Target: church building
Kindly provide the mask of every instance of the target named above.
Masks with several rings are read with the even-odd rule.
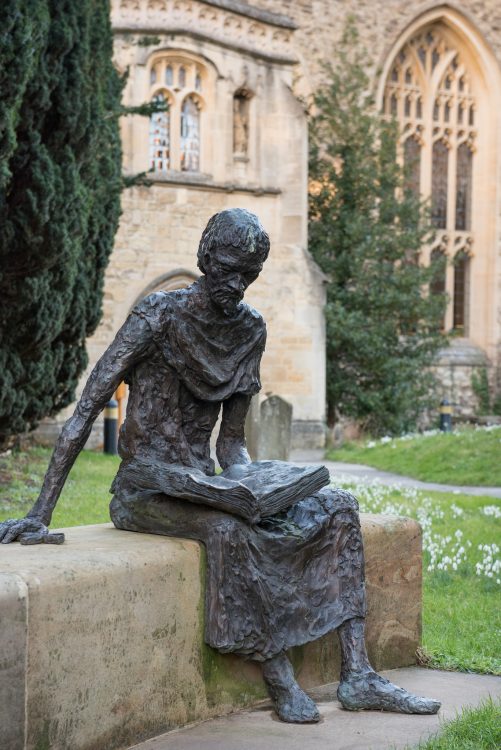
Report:
[[[167,102],[169,110],[146,117],[136,115],[123,118],[122,128],[125,174],[148,172],[149,186],[136,186],[123,192],[123,214],[106,277],[103,321],[88,344],[91,367],[102,353],[131,309],[143,296],[160,289],[170,290],[189,284],[197,277],[196,252],[201,232],[213,212],[238,205],[257,213],[271,237],[271,252],[260,279],[247,291],[246,299],[262,313],[268,323],[268,341],[262,368],[263,392],[278,394],[293,405],[293,446],[322,447],[324,440],[325,402],[325,336],[323,314],[326,279],[311,258],[307,245],[307,119],[304,103],[323,79],[322,61],[330,60],[349,16],[354,17],[362,43],[371,58],[371,78],[379,108],[400,122],[402,158],[413,165],[412,184],[430,203],[437,237],[425,253],[443,259],[443,276],[436,281],[436,292],[447,291],[450,300],[443,328],[454,333],[453,343],[437,362],[445,394],[460,413],[469,414],[476,408],[470,377],[486,366],[494,388],[501,369],[501,5],[498,0],[440,3],[394,0],[203,0],[111,0],[116,66],[128,75],[123,104],[135,106],[148,101]]]

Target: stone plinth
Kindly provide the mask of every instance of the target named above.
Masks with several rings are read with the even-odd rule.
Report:
[[[265,696],[258,667],[231,656],[222,656],[202,644],[204,549],[196,542],[118,531],[109,524],[67,529],[65,546],[22,547],[18,544],[0,547],[0,744],[3,750],[109,750],[126,747],[142,739],[189,722],[232,711]],[[362,519],[367,561],[368,621],[368,648],[376,667],[392,667],[412,664],[420,636],[421,588],[420,530],[416,523],[406,519],[366,515]],[[302,684],[307,687],[330,681],[338,676],[339,658],[335,633],[296,651],[293,656]]]

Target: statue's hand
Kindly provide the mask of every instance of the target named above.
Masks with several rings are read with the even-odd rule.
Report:
[[[64,541],[64,534],[60,533],[50,533],[48,528],[39,520],[33,517],[26,517],[22,519],[9,519],[0,523],[0,543],[5,544],[18,540],[22,544],[26,545],[43,543],[56,544],[62,544]]]

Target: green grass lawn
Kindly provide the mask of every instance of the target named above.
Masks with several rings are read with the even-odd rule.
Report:
[[[453,720],[444,723],[439,734],[415,746],[413,750],[498,750],[501,746],[501,703],[487,700],[476,709],[466,708]]]
[[[494,499],[456,494],[421,492],[406,488],[399,490],[378,485],[350,486],[358,497],[362,511],[410,516],[417,519],[423,527],[424,567],[424,621],[422,662],[434,667],[501,674],[500,642],[501,628],[500,600],[501,588],[501,563],[499,559],[499,541],[501,537],[501,502]],[[109,521],[108,506],[111,497],[108,490],[118,466],[118,458],[84,450],[70,474],[53,519],[52,528]],[[35,501],[50,455],[50,450],[37,448],[25,453],[0,456],[0,519],[22,516]]]
[[[501,486],[501,427],[493,428],[465,428],[449,434],[432,432],[419,435],[348,443],[339,449],[329,451],[328,456],[329,460],[366,464],[384,470],[416,478],[425,481],[459,485]]]
[[[109,489],[119,465],[119,458],[92,451],[83,451],[78,458],[67,480],[62,494],[56,507],[51,524],[53,528],[106,522],[110,521],[108,509],[111,498]],[[0,455],[0,519],[23,516],[37,498],[52,451],[45,448],[34,448],[26,452],[17,452],[10,455]]]

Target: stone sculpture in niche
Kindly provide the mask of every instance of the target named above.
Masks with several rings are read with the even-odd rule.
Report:
[[[249,95],[244,91],[238,91],[233,98],[233,128],[234,154],[240,156],[247,156],[248,148],[249,118]]]
[[[94,421],[124,377],[130,386],[126,420],[121,431],[119,449],[122,462],[112,486],[111,518],[119,529],[193,538],[204,542],[207,552],[206,642],[218,651],[238,653],[261,663],[264,680],[280,719],[291,722],[318,722],[318,708],[296,682],[286,650],[338,629],[343,664],[337,698],[346,709],[380,709],[425,714],[438,712],[439,702],[415,696],[380,677],[369,665],[364,638],[365,599],[363,550],[356,500],[349,492],[327,488],[328,470],[320,466],[305,469],[283,462],[250,462],[244,440],[244,422],[251,397],[260,390],[259,369],[266,338],[266,326],[260,314],[242,301],[246,289],[258,276],[269,251],[269,239],[256,216],[242,209],[229,209],[212,217],[203,233],[198,250],[198,264],[203,276],[186,289],[152,294],[135,307],[90,376],[75,410],[58,439],[38,500],[25,519],[1,522],[0,538],[4,544],[19,539],[21,543],[62,542],[61,536],[50,534],[47,527],[70,468],[87,439]],[[208,442],[222,407],[222,418],[216,452],[224,474],[215,475]]]

